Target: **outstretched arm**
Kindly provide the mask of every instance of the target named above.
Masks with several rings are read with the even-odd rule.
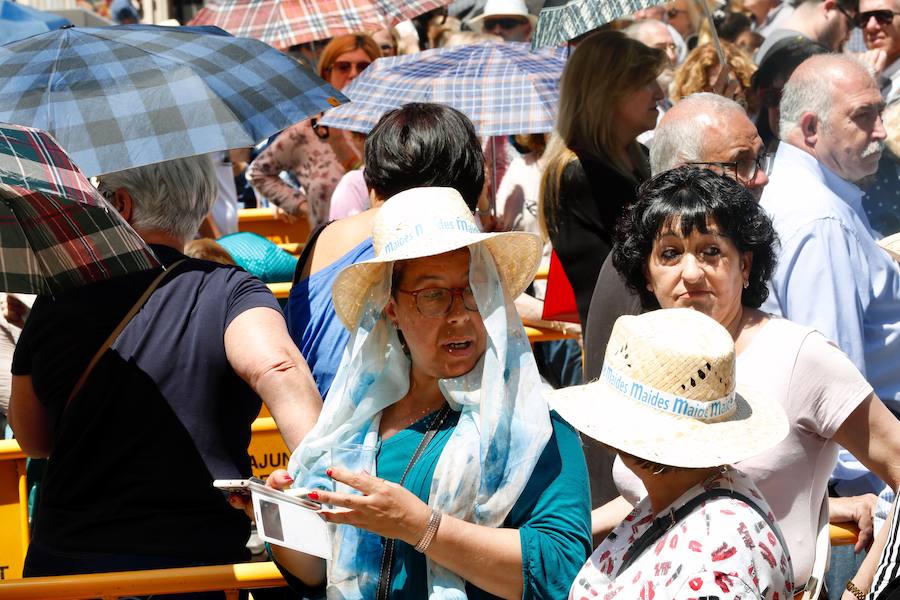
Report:
[[[257,307],[246,310],[232,320],[224,334],[226,357],[237,374],[260,396],[272,415],[290,451],[294,450],[303,438],[313,427],[321,411],[322,401],[306,362],[288,334],[284,318],[280,312],[266,307]]]

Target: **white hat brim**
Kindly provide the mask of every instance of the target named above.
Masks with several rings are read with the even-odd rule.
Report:
[[[453,236],[442,239],[425,239],[403,246],[399,251],[391,253],[385,252],[374,258],[344,268],[332,284],[332,301],[337,315],[345,326],[352,331],[359,322],[364,300],[372,286],[383,277],[385,268],[396,261],[439,255],[475,244],[484,243],[492,254],[499,274],[512,300],[518,297],[533,281],[539,267],[542,255],[543,243],[538,235],[523,232],[471,233],[456,232]]]
[[[561,389],[551,393],[549,400],[551,407],[580,432],[608,446],[662,465],[690,468],[705,468],[735,463],[757,455],[776,445],[787,436],[790,426],[782,407],[753,390],[738,385],[736,396],[736,412],[724,421],[711,422],[667,413],[628,399],[602,383],[595,383]]]
[[[505,17],[509,16],[514,17],[524,17],[528,19],[533,29],[536,27],[538,21],[538,17],[529,13],[527,14],[501,13],[497,13],[493,14],[482,14],[472,18],[467,23],[470,29],[478,33],[484,33],[484,19],[490,17]]]

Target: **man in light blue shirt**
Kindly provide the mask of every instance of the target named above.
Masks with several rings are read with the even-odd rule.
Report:
[[[887,136],[880,115],[884,105],[876,82],[862,64],[841,55],[819,55],[806,60],[794,73],[784,89],[781,102],[780,143],[768,185],[760,202],[772,217],[781,242],[778,266],[770,284],[771,294],[762,309],[815,328],[839,345],[874,387],[876,393],[895,414],[900,412],[900,268],[877,243],[861,203],[863,193],[855,182],[875,172]],[[867,470],[844,451],[834,476],[841,481],[841,495],[853,495],[881,489]]]

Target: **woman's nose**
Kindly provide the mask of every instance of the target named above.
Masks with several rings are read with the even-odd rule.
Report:
[[[701,263],[693,254],[687,253],[682,260],[682,277],[686,282],[695,283],[703,279],[704,273]]]

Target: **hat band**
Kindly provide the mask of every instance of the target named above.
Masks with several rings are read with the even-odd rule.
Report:
[[[396,237],[384,245],[378,255],[397,253],[410,244],[423,240],[431,241],[446,236],[448,232],[467,234],[478,234],[482,233],[475,224],[462,217],[448,218],[437,217],[427,222],[417,224],[412,228],[395,235]]]
[[[729,416],[736,410],[736,400],[734,391],[722,397],[708,401],[700,401],[684,398],[677,395],[662,391],[633,379],[609,365],[604,363],[601,377],[603,381],[624,396],[658,411],[678,416],[687,417],[706,422],[714,422]]]

